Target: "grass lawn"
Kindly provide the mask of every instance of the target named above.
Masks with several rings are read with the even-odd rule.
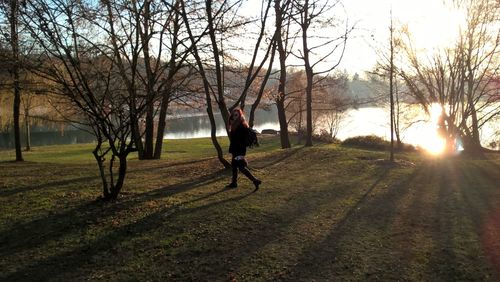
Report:
[[[100,202],[100,182],[91,151],[93,145],[81,145],[38,147],[25,155],[25,163],[12,163],[13,151],[0,151],[0,280],[10,281],[25,280],[149,280],[172,281],[184,280],[207,281],[310,281],[339,280],[500,281],[500,155],[492,154],[486,160],[457,157],[446,159],[425,157],[415,154],[397,154],[400,164],[392,166],[381,160],[387,153],[329,145],[281,150],[277,138],[263,138],[261,147],[249,152],[250,168],[263,182],[260,190],[254,193],[251,182],[240,177],[238,189],[223,189],[230,179],[230,173],[221,169],[208,139],[166,141],[164,160],[139,161],[132,155],[123,193],[117,202]],[[222,139],[225,150],[228,143]]]

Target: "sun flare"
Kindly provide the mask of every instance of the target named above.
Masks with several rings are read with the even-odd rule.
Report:
[[[438,122],[442,114],[442,106],[436,103],[433,103],[430,108],[429,112],[430,116],[429,122],[421,132],[420,139],[420,146],[428,152],[433,155],[439,155],[445,152],[446,146],[446,142],[444,138],[439,135],[438,130]]]
[[[446,146],[446,143],[444,139],[436,135],[437,136],[430,136],[430,139],[422,145],[426,151],[433,155],[438,155],[442,154],[445,150]]]

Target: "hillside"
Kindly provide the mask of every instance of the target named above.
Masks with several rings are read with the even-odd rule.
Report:
[[[499,279],[500,259],[500,159],[496,156],[486,160],[429,158],[412,154],[396,155],[401,161],[395,167],[381,160],[387,153],[328,145],[280,150],[276,138],[262,139],[263,146],[249,153],[250,167],[263,181],[262,188],[255,193],[249,180],[241,179],[238,189],[224,189],[230,177],[211,156],[213,152],[207,139],[166,141],[166,160],[142,162],[132,159],[123,194],[117,202],[106,203],[99,201],[99,179],[89,151],[90,145],[39,148],[26,157],[27,163],[0,162],[0,280],[10,281],[25,280],[114,280],[237,281],[412,280],[440,281],[473,280],[489,281]],[[0,160],[8,159],[4,150]]]

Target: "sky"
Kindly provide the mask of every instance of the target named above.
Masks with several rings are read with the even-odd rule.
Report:
[[[378,58],[373,48],[383,48],[389,44],[390,11],[392,10],[395,28],[406,25],[412,34],[416,47],[431,52],[437,46],[449,45],[457,35],[460,23],[464,18],[458,10],[446,6],[445,2],[451,2],[451,0],[344,0],[343,4],[351,22],[355,23],[355,29],[348,43],[346,53],[339,68],[344,68],[351,73],[356,72],[361,73],[372,68]]]
[[[338,12],[346,15],[350,25],[355,25],[355,28],[348,39],[345,54],[337,70],[345,70],[351,74],[357,73],[361,75],[366,71],[371,70],[377,61],[377,56],[375,49],[387,48],[389,41],[390,14],[392,9],[395,29],[406,26],[412,34],[413,42],[416,47],[431,52],[435,46],[449,45],[458,33],[459,26],[464,17],[460,12],[450,6],[453,0],[342,0],[342,7],[345,11]],[[248,0],[243,6],[243,14],[259,14],[261,1],[257,0]]]

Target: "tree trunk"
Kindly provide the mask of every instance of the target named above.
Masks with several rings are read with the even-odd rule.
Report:
[[[146,116],[145,123],[145,127],[144,148],[144,153],[142,159],[153,159],[153,155],[154,123],[154,106],[152,102],[149,102],[147,106]],[[151,93],[147,95],[152,95]]]
[[[154,102],[156,94],[155,89],[154,91],[155,76],[151,62],[150,49],[150,21],[151,13],[150,11],[151,1],[150,0],[144,1],[142,11],[142,22],[136,22],[139,30],[144,61],[144,66],[146,75],[145,79],[146,83],[145,87],[147,104],[146,109],[144,143],[144,150],[143,159],[153,159],[154,128]]]
[[[9,20],[11,36],[12,59],[12,74],[13,78],[14,98],[13,108],[14,130],[15,143],[16,161],[23,161],[21,145],[20,120],[20,108],[21,100],[20,96],[19,67],[19,48],[18,33],[17,24],[19,4],[18,0],[10,0],[10,18]]]
[[[302,122],[303,118],[302,116],[303,112],[302,97],[300,97],[299,100],[299,114],[297,130],[297,144],[301,144],[302,142],[303,134],[303,126]]]
[[[278,118],[280,126],[280,135],[281,147],[282,149],[291,148],[290,141],[289,142],[288,126],[283,99],[277,99],[276,103],[278,114]]]
[[[102,193],[103,199],[109,199],[110,195],[110,194],[106,177],[104,164],[104,160],[103,156],[99,155],[99,151],[101,148],[102,143],[102,139],[98,136],[97,137],[97,144],[94,150],[93,149],[93,154],[98,165],[99,170],[102,183]]]
[[[212,13],[212,0],[206,0],[206,10],[208,25],[208,34],[210,38],[212,49],[213,47],[215,73],[216,77],[217,101],[218,107],[225,124],[228,124],[229,120],[229,111],[225,101],[224,93],[225,89],[224,80],[224,67],[222,64],[219,56],[223,56],[222,51],[220,51],[218,46],[215,32],[214,21]],[[227,133],[229,134],[228,128],[226,126]]]
[[[126,174],[127,168],[127,155],[129,154],[123,154],[119,156],[118,155],[119,160],[118,177],[115,185],[112,186],[110,191],[109,200],[116,200],[121,190],[122,189]]]
[[[480,141],[479,125],[478,124],[477,112],[474,105],[472,101],[471,95],[469,95],[469,106],[471,111],[471,115],[472,123],[471,122],[472,129],[471,144],[474,148],[476,150],[480,151],[482,148]]]
[[[212,107],[209,102],[207,109],[207,114],[208,114],[211,126],[211,139],[214,146],[216,150],[218,159],[222,163],[225,168],[230,168],[231,166],[229,162],[224,158],[222,149],[217,139],[216,132],[216,124],[213,112]]]
[[[130,116],[131,128],[131,132],[132,140],[134,140],[135,146],[137,150],[138,154],[138,158],[141,160],[144,156],[144,152],[142,139],[140,131],[140,119],[138,119],[137,115],[134,109],[135,105],[136,106],[135,102],[131,102]]]
[[[164,133],[166,125],[166,116],[168,108],[168,104],[169,94],[164,94],[161,105],[157,130],[157,133],[153,158],[156,159],[160,159],[161,157],[163,143]]]
[[[192,33],[190,28],[189,23],[185,9],[184,3],[185,2],[181,1],[182,16],[185,23],[188,34],[191,41],[193,45],[193,54],[195,58],[198,68],[198,70],[203,80],[203,85],[206,99],[207,107],[207,113],[210,121],[211,127],[211,139],[214,146],[217,152],[217,156],[222,165],[226,168],[231,167],[229,162],[224,159],[223,153],[220,145],[218,142],[216,134],[216,124],[213,112],[212,105],[210,85],[209,85],[202,61],[199,55],[198,50],[196,46],[196,41]],[[228,117],[229,113],[227,112],[225,113],[221,113],[226,123],[228,118],[224,118],[224,114]],[[211,1],[207,2],[207,7],[211,7]],[[207,13],[211,14],[211,9]],[[209,16],[209,21],[211,20],[211,16]],[[218,76],[218,81],[220,78]],[[218,56],[218,54],[215,55]]]
[[[313,77],[314,73],[310,63],[309,55],[310,51],[308,47],[308,27],[310,22],[309,15],[309,2],[306,0],[304,4],[303,17],[303,23],[301,24],[302,32],[303,57],[304,63],[307,82],[306,89],[306,129],[307,133],[305,146],[312,146],[312,131],[313,127],[312,118],[312,97]]]
[[[285,93],[286,79],[287,74],[286,71],[286,52],[282,36],[283,15],[281,8],[281,0],[275,0],[274,4],[276,20],[276,40],[277,48],[279,56],[280,72],[276,102],[278,114],[278,118],[280,125],[280,138],[282,150],[291,147],[289,139],[288,126],[284,104],[286,95]]]
[[[389,80],[390,86],[389,84],[390,90],[389,89],[390,99],[390,130],[391,130],[390,134],[391,138],[390,143],[390,161],[394,163],[394,124],[395,124],[394,105],[393,81],[394,73],[394,53],[393,34],[392,13],[391,11],[391,15],[390,38],[390,61]]]
[[[24,150],[29,151],[31,150],[31,143],[30,128],[29,113],[27,112],[25,112],[25,134],[26,149]]]
[[[179,32],[180,28],[179,19],[179,13],[176,13],[175,16],[173,34],[173,40],[171,52],[171,56],[168,65],[168,74],[167,81],[164,88],[162,92],[162,97],[160,107],[159,119],[158,123],[156,141],[154,154],[153,159],[160,159],[162,151],[164,134],[165,129],[166,125],[166,121],[165,121],[172,92],[174,75],[174,70],[178,69],[182,63],[183,60],[177,65],[176,58],[178,43],[177,36]],[[180,2],[176,0],[175,5],[176,11],[179,7]]]
[[[306,142],[305,146],[311,146],[313,145],[312,140],[313,129],[312,116],[312,88],[313,78],[312,69],[308,68],[306,68],[307,81],[306,92],[306,123],[307,131]]]
[[[14,122],[14,129],[15,145],[16,157],[16,161],[23,161],[21,145],[20,121],[20,92],[19,87],[18,74],[16,79],[15,77],[14,86],[14,102],[13,106]]]
[[[252,129],[254,125],[255,113],[255,112],[257,108],[260,103],[262,97],[268,80],[271,74],[272,70],[272,66],[274,62],[274,60],[277,44],[273,42],[273,46],[271,52],[271,56],[268,68],[265,75],[263,82],[260,87],[259,92],[256,99],[252,105],[251,108],[249,118],[249,125]]]
[[[402,150],[403,146],[401,139],[400,128],[400,115],[401,111],[399,99],[399,94],[397,81],[398,80],[394,81],[394,87],[395,107],[394,126],[394,130],[396,138],[396,142],[398,150]]]

